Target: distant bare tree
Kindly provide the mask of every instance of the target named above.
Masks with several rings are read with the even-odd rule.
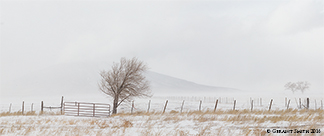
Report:
[[[287,90],[291,90],[293,93],[299,90],[303,93],[304,93],[304,91],[308,89],[310,87],[310,83],[309,83],[305,81],[300,81],[295,83],[289,82],[284,86],[286,89]]]
[[[113,63],[112,69],[109,71],[102,70],[100,73],[101,78],[101,82],[99,83],[99,87],[102,92],[109,96],[113,97],[113,110],[112,114],[116,114],[117,112],[117,108],[122,102],[126,101],[130,101],[135,97],[151,97],[151,93],[149,83],[143,75],[144,72],[147,71],[147,66],[141,61],[134,57],[135,58],[129,59],[121,58],[120,63]]]
[[[296,87],[297,87],[296,83],[289,82],[284,86],[286,90],[291,90],[293,93],[298,90],[297,89]]]
[[[304,91],[308,89],[310,87],[310,83],[309,83],[305,81],[300,81],[296,83],[297,85],[297,90],[300,90],[303,94],[304,92]]]

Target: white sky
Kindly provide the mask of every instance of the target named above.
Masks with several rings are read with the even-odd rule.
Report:
[[[310,81],[312,90],[324,90],[324,6],[324,1],[315,0],[281,1],[193,1],[189,2],[179,1],[121,1],[13,1],[5,1],[0,2],[1,13],[1,35],[0,40],[1,48],[1,85],[5,82],[30,72],[40,70],[56,64],[75,62],[86,62],[109,63],[117,61],[122,57],[130,58],[135,56],[149,64],[150,70],[202,84],[217,86],[231,87],[246,90],[262,91],[283,90],[284,84],[290,81]]]

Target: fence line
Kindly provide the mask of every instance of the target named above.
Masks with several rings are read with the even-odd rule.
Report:
[[[44,108],[51,109],[49,110],[56,109],[60,109],[62,115],[63,113],[63,104],[64,98],[62,95],[61,102],[60,106],[53,106],[55,107],[49,106],[44,106],[44,102],[42,100],[41,103],[41,112],[43,112]]]
[[[237,104],[243,103],[232,98],[220,97],[167,97],[173,99],[179,98],[183,98],[182,102],[174,109],[171,110],[175,110],[181,113],[183,112],[185,103],[189,99],[196,101],[193,103],[189,101],[192,104],[185,104],[191,107],[189,109],[195,109],[202,112],[205,108],[213,110],[215,112],[217,108],[218,108],[220,104],[225,104],[222,108],[231,106],[226,104],[232,104],[232,110],[237,110]],[[70,113],[74,113],[68,111],[71,110],[78,116],[82,115],[93,116],[100,115],[101,111],[96,111],[97,109],[103,107],[97,106],[98,103],[80,103],[79,105],[82,107],[78,107],[78,103],[73,102],[74,106],[68,104],[72,102],[64,102],[63,95],[61,101],[61,106],[44,106],[44,102],[41,100],[41,112],[45,109],[60,109],[63,115],[63,109],[65,114]],[[310,106],[314,107],[316,109],[323,109],[323,100],[304,98],[295,98],[297,109],[311,109]],[[250,102],[247,106],[251,108],[249,109],[252,111],[258,108],[257,105],[262,106],[262,98],[250,98]],[[284,100],[284,104],[279,104],[280,105],[285,106],[284,109],[295,108],[291,104],[292,101],[286,97]],[[278,105],[278,101],[270,99],[270,103],[264,106],[258,107],[266,109],[271,110],[274,104]],[[162,108],[162,113],[165,113],[168,105],[169,100],[166,100]],[[23,101],[21,107],[21,114],[25,114],[26,110],[25,101]],[[147,107],[147,112],[149,112],[152,107],[152,101],[149,99]],[[132,114],[136,110],[134,106],[134,101],[132,101],[131,112]],[[208,103],[208,106],[203,106],[207,102],[211,101],[212,98],[216,98],[216,104],[215,101]],[[12,112],[12,108],[13,104],[10,102],[9,108],[9,112]],[[106,116],[109,111],[110,115],[110,104],[108,110],[104,112],[108,112],[101,116]],[[192,108],[196,102],[199,104],[198,108]],[[29,111],[34,111],[34,103],[31,103],[31,110]],[[84,110],[88,111],[91,110],[91,113],[88,112],[84,113]],[[229,100],[233,100],[233,102],[229,102]],[[170,107],[175,106],[171,104]],[[203,98],[200,100],[197,98]],[[222,99],[223,103],[220,103]],[[85,104],[89,104],[86,107]],[[94,108],[93,105],[97,105]],[[157,109],[153,109],[154,111]],[[143,110],[138,110],[141,111]]]
[[[252,111],[260,108],[256,108],[256,106],[260,106],[262,107],[262,98],[255,98],[257,99],[250,98],[250,110]],[[305,100],[299,98],[305,102],[300,104],[306,109],[310,109],[310,100],[309,98],[305,98]],[[263,105],[263,108],[268,109],[266,110],[270,111],[273,109],[273,105],[275,105],[275,100],[271,98],[267,106],[265,108]],[[203,108],[204,102],[201,100],[197,100],[199,99],[194,98],[199,106],[198,105],[197,111],[201,111],[203,110],[202,106]],[[288,109],[292,108],[291,105],[291,99],[284,98],[288,101],[285,101],[284,108],[284,109]],[[240,103],[236,100],[233,100],[233,102],[228,102],[224,104],[230,103],[233,104],[232,110],[237,110],[237,104]],[[179,107],[179,112],[182,113],[184,108],[185,100],[187,100],[188,99],[184,99],[180,105],[175,107]],[[161,112],[164,113],[166,112],[167,107],[169,100],[166,100],[162,110]],[[320,108],[318,108],[316,99],[312,100],[315,102],[315,110],[318,109],[323,109],[323,104],[322,99]],[[220,101],[217,98],[216,101],[214,108],[213,108],[215,112]],[[179,98],[177,97],[167,97],[173,99]],[[181,98],[189,98],[187,97],[178,97]],[[151,100],[149,100],[149,104],[151,104]],[[191,106],[190,107],[194,106],[191,102]],[[298,109],[300,105],[297,105],[297,107]],[[206,109],[210,109],[212,108],[208,108]],[[173,108],[172,111],[174,111]],[[216,98],[215,96],[214,98]],[[141,111],[140,109],[139,111]],[[224,101],[224,98],[223,99]],[[226,99],[225,100],[226,102]],[[210,103],[209,104],[210,106]]]

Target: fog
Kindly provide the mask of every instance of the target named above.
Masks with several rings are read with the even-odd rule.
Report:
[[[229,87],[247,90],[265,92],[275,90],[284,90],[284,86],[287,82],[306,81],[311,83],[310,91],[324,92],[324,20],[323,1],[311,0],[291,1],[151,1],[37,1],[1,1],[0,5],[1,13],[0,43],[1,55],[1,86],[6,84],[24,75],[42,70],[55,65],[78,62],[104,64],[110,64],[118,61],[122,57],[130,58],[137,57],[148,64],[151,71],[153,71],[205,85]]]

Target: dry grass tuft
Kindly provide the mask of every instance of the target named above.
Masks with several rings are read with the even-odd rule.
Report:
[[[179,136],[188,136],[189,134],[189,132],[184,130],[176,129],[174,133],[174,135]]]
[[[169,114],[176,114],[180,112],[173,110],[169,112],[171,113]]]
[[[4,112],[0,113],[0,116],[34,116],[38,114],[34,111],[29,111],[24,113],[24,114],[20,111],[16,111],[18,112]]]
[[[26,112],[24,115],[28,116],[32,116],[37,115],[35,111],[29,111],[30,112]]]
[[[200,129],[197,135],[195,136],[204,136],[211,135],[210,131],[207,130],[210,130],[210,126],[205,126],[201,128]]]
[[[0,135],[4,135],[5,133],[5,132],[4,128],[0,128]]]
[[[253,130],[246,126],[242,128],[241,127],[242,131],[240,134],[241,135],[248,136],[252,131]]]
[[[121,126],[121,127],[128,128],[133,126],[133,123],[129,122],[131,121],[125,120],[124,120]]]
[[[21,111],[16,111],[18,112],[4,112],[0,113],[0,116],[16,116],[23,115]]]
[[[197,115],[206,114],[204,112],[200,111],[189,111],[187,114],[188,116],[193,115]]]
[[[164,136],[163,133],[163,131],[162,130],[156,131],[153,130],[149,128],[150,129],[145,129],[141,131],[141,136]]]
[[[36,113],[36,111],[30,111],[22,113],[21,111],[16,111],[18,112],[4,112],[0,113],[0,116],[30,116],[45,115],[62,115],[60,111],[54,112],[42,112]]]
[[[140,111],[136,112],[132,114],[133,113],[129,113],[121,112],[116,114],[112,114],[111,117],[120,116],[118,117],[133,116],[148,116],[161,114],[161,112],[143,112]]]
[[[213,121],[217,120],[217,117],[215,116],[209,116],[211,115],[207,116],[206,115],[206,114],[198,116],[197,116],[192,119],[199,122],[202,122]]]
[[[98,121],[98,119],[95,123],[100,129],[104,129],[110,127],[109,125],[110,123],[105,122],[107,121]]]
[[[166,117],[162,120],[165,121],[173,121],[171,122],[176,123],[180,121],[181,120],[180,116],[173,115],[169,115],[169,117],[167,114]]]

